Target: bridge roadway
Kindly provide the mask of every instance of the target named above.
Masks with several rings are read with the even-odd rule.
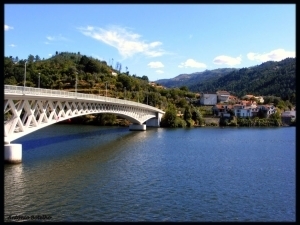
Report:
[[[130,130],[146,130],[146,126],[159,127],[161,118],[165,112],[154,107],[136,102],[103,96],[99,96],[91,94],[87,94],[57,90],[45,89],[19,86],[5,85],[4,88],[4,132],[5,156],[5,161],[10,162],[21,162],[22,155],[18,155],[22,153],[22,146],[19,144],[11,144],[11,142],[21,137],[45,127],[61,121],[84,115],[100,113],[106,113],[115,114],[130,121],[132,123],[129,127]]]

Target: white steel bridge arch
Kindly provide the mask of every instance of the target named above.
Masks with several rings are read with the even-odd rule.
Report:
[[[4,87],[5,98],[4,101],[4,133],[5,143],[10,143],[10,142],[37,130],[61,121],[84,115],[100,113],[107,113],[114,114],[127,119],[134,124],[138,124],[140,125],[152,119],[152,126],[159,126],[160,119],[164,113],[163,111],[151,106],[135,102],[102,96],[55,90],[16,86],[6,85]]]

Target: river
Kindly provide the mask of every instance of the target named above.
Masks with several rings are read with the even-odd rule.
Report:
[[[22,144],[23,152],[23,163],[14,165],[4,164],[4,221],[19,221],[108,222],[121,222],[142,221],[159,222],[163,221],[178,222],[229,221],[246,222],[291,222],[296,220],[296,190],[295,186],[296,146],[296,127],[262,128],[221,128],[217,127],[177,129],[155,128],[147,128],[147,131],[129,131],[127,127],[105,127],[82,125],[51,125],[21,138],[13,142]]]

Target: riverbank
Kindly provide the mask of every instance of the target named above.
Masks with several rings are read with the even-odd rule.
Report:
[[[227,127],[225,126],[234,127],[265,127],[296,126],[295,122],[289,125],[280,123],[281,121],[271,118],[234,118],[230,120],[229,118],[220,118],[204,117],[203,119],[204,123],[200,125],[198,124],[193,125],[193,127]],[[103,113],[101,116],[87,115],[88,116],[77,117],[59,122],[59,124],[79,124],[86,125],[107,126],[115,126],[128,127],[131,122],[125,119],[114,116],[105,116]]]

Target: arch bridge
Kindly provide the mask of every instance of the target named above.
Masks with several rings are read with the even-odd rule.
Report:
[[[19,86],[5,85],[4,88],[4,143],[7,144],[21,137],[45,127],[59,122],[65,120],[84,115],[102,113],[108,113],[117,115],[128,120],[132,123],[129,127],[130,130],[146,130],[146,126],[159,127],[161,118],[165,112],[154,107],[136,102],[91,94],[87,94],[57,90],[45,89]]]

